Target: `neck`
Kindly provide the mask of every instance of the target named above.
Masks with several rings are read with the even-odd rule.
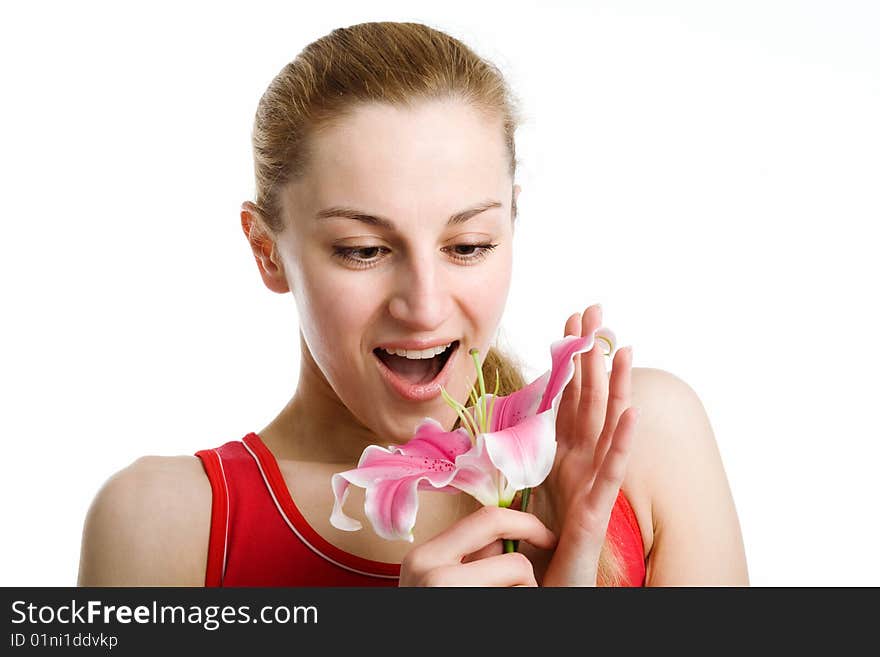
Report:
[[[300,332],[301,356],[300,374],[296,392],[293,397],[275,419],[260,432],[261,439],[278,459],[306,461],[318,463],[343,464],[347,467],[355,467],[365,447],[374,444],[385,444],[366,426],[357,419],[338,397],[313,359]]]

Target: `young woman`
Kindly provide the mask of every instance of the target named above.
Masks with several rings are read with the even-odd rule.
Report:
[[[469,496],[422,492],[413,543],[384,540],[373,533],[363,515],[363,491],[353,487],[345,511],[365,524],[361,531],[347,532],[331,526],[332,474],[353,468],[367,445],[405,444],[423,416],[435,418],[452,431],[458,418],[440,395],[440,385],[463,403],[477,375],[469,351],[477,348],[489,384],[500,371],[500,396],[525,385],[515,365],[492,345],[510,288],[517,194],[514,137],[517,120],[511,94],[497,69],[450,36],[419,24],[369,23],[336,30],[310,45],[274,79],[258,104],[253,134],[257,196],[242,205],[241,222],[264,284],[275,293],[291,294],[299,312],[302,361],[296,392],[275,419],[260,431],[190,456],[145,456],[111,477],[97,494],[85,522],[79,578],[80,585],[484,585],[747,585],[748,575],[736,511],[708,419],[698,398],[684,382],[661,370],[631,368],[632,349],[617,349],[609,376],[599,348],[575,357],[575,372],[559,403],[556,427],[558,448],[551,475],[534,491],[527,511],[482,506]],[[558,335],[593,335],[602,324],[601,308],[592,306],[567,318]],[[503,552],[502,539],[520,540],[518,552]]]

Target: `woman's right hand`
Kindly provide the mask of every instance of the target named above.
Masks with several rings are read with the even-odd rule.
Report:
[[[399,586],[495,586],[499,587],[522,586],[537,586],[532,564],[526,556],[519,552],[503,553],[503,539],[523,540],[539,548],[551,550],[556,546],[556,536],[533,514],[504,508],[487,506],[481,508],[460,520],[430,540],[413,548],[406,556],[401,565]]]

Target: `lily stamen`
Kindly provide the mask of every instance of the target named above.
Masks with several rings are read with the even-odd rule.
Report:
[[[470,436],[473,445],[475,442],[478,429],[470,415],[464,407],[450,396],[441,386],[441,393],[447,404],[455,410],[461,420],[461,426],[463,426]]]
[[[487,412],[486,405],[486,392],[483,374],[481,365],[479,361],[479,350],[473,347],[469,352],[474,361],[477,372],[479,387],[479,395],[477,407],[483,433],[487,431],[486,422],[486,416]]]

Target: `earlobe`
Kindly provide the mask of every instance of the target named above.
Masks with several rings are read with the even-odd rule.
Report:
[[[277,257],[274,240],[260,217],[259,210],[253,203],[247,201],[242,204],[240,216],[242,229],[247,239],[258,266],[259,271],[265,285],[275,293],[287,293],[289,289],[280,261]]]

